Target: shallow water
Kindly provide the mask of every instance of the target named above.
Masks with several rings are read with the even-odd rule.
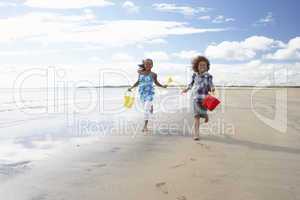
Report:
[[[113,128],[129,122],[133,124],[143,119],[143,110],[142,105],[135,92],[135,103],[132,109],[125,109],[123,105],[123,98],[126,88],[84,88],[70,89],[61,88],[55,90],[51,89],[24,89],[16,91],[9,89],[0,89],[0,166],[10,166],[17,163],[44,159],[57,149],[60,145],[71,141],[75,138],[94,138],[98,136],[102,137],[106,134],[111,134]],[[188,95],[181,95],[180,90],[175,88],[169,89],[156,89],[156,94],[154,104],[154,112],[165,112],[170,113],[175,112],[179,109],[188,106]]]

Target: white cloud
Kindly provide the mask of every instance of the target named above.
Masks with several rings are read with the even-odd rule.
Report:
[[[178,13],[182,14],[186,16],[192,16],[197,14],[198,13],[202,12],[206,12],[210,10],[209,8],[201,7],[196,7],[196,8],[188,6],[179,6],[175,4],[161,3],[159,4],[157,3],[152,5],[155,9],[159,11],[166,12]]]
[[[130,13],[138,13],[139,11],[139,7],[134,3],[131,1],[125,1],[122,6],[124,8]]]
[[[94,57],[90,57],[89,60],[90,61],[95,62],[99,62],[103,60],[101,58],[97,56],[92,56]]]
[[[153,59],[155,61],[166,61],[170,59],[169,55],[165,52],[161,51],[156,51],[152,52],[147,52],[145,53],[145,57],[148,58]]]
[[[191,59],[198,55],[201,55],[201,53],[195,50],[185,50],[181,51],[177,53],[175,53],[171,54],[175,57],[182,59]]]
[[[203,54],[195,50],[183,50],[183,51],[172,53],[169,54],[163,51],[146,52],[145,55],[145,57],[155,59],[153,60],[166,61],[171,60],[173,58],[178,59],[189,60],[193,58],[198,55],[202,55]]]
[[[59,53],[61,51],[57,49],[50,49],[44,50],[46,49],[40,50],[42,49],[36,50],[26,49],[28,50],[13,50],[7,51],[9,50],[1,51],[0,52],[0,56],[30,56],[32,55],[37,56],[45,54]]]
[[[70,31],[74,31],[78,28],[80,28],[79,24],[84,21],[94,20],[94,16],[89,14],[69,16],[67,16],[51,13],[45,13],[33,12],[35,13],[30,13],[20,16],[4,19],[0,19],[0,27],[4,29],[0,33],[0,42],[9,42],[15,40],[23,40],[38,37],[36,36],[42,37],[46,37],[51,35],[57,37],[64,32]]]
[[[255,59],[257,60],[252,60],[245,64],[245,66],[252,67],[257,67],[262,65],[262,60]]]
[[[265,55],[265,58],[269,59],[280,60],[299,60],[300,58],[300,37],[296,37],[292,39],[291,39],[285,47],[286,48],[279,49],[274,53],[272,53]]]
[[[253,61],[236,64],[225,64],[212,62],[210,72],[214,77],[214,83],[224,85],[270,85],[274,83],[278,85],[280,84],[291,85],[300,85],[300,63],[292,63],[283,65],[263,62],[259,60],[253,60]],[[103,67],[123,73],[123,72],[128,75],[124,77],[118,75],[112,79],[108,76],[105,80],[105,85],[119,85],[133,83],[137,77],[137,66],[140,62],[140,60],[132,62],[120,61],[97,64],[76,64],[68,65],[56,63],[55,66],[66,71],[66,78],[62,81],[72,81],[72,86],[74,82],[82,80],[87,80],[94,83],[97,87],[99,82],[99,71]],[[158,75],[159,80],[163,83],[167,76],[172,76],[177,83],[183,84],[187,84],[192,75],[191,67],[186,64],[180,64],[171,60],[165,62],[154,59],[154,67],[153,69]],[[25,70],[32,69],[33,65],[22,66],[18,65],[2,65],[0,76],[1,87],[12,87],[13,83],[17,76]],[[34,76],[32,81],[26,81],[25,85],[29,87],[34,87],[43,85],[40,79],[36,80]],[[34,68],[46,69],[46,66],[34,66]],[[94,61],[101,61],[100,57]],[[44,77],[42,81],[46,82]],[[128,83],[127,76],[130,80]],[[273,77],[274,70],[275,72]]]
[[[33,12],[20,16],[4,19],[0,19],[0,25],[1,29],[0,36],[0,42],[25,41],[36,41],[41,42],[46,41],[49,43],[66,43],[68,42],[84,44],[96,44],[104,46],[102,47],[116,47],[141,43],[152,40],[159,39],[172,35],[182,35],[200,33],[225,31],[225,29],[203,29],[192,27],[185,23],[172,21],[131,20],[103,21],[97,21],[92,13],[88,12],[81,15],[76,15],[72,16],[53,13],[43,13]]]
[[[235,20],[234,18],[229,18],[222,16],[224,15],[219,15],[215,17],[212,17],[208,15],[206,15],[198,17],[199,20],[212,21],[210,22],[218,24],[223,23],[236,21]]]
[[[31,7],[41,8],[60,9],[76,9],[90,7],[101,7],[113,5],[115,4],[110,1],[106,0],[61,0],[26,0],[24,3],[24,5]]]
[[[261,36],[252,36],[240,42],[236,41],[228,42],[230,41],[225,41],[215,45],[209,45],[205,51],[205,55],[209,56],[210,58],[217,59],[232,60],[236,60],[240,61],[247,60],[254,58],[257,54],[258,51],[266,51],[277,47],[281,47],[283,44],[282,42],[269,38]]]
[[[266,17],[260,19],[259,22],[262,23],[268,23],[274,21],[272,12],[270,12],[266,15],[268,16],[264,16]]]
[[[254,26],[263,25],[267,25],[274,22],[275,20],[273,16],[272,12],[268,12],[266,16],[260,19],[256,22],[255,21]]]
[[[167,41],[166,40],[161,38],[156,38],[158,39],[153,39],[145,42],[145,43],[150,44],[167,44]]]
[[[115,62],[133,62],[134,60],[135,59],[131,56],[125,53],[117,53],[112,56],[112,61]]]
[[[263,50],[263,51],[267,50],[271,48],[276,48],[285,46],[284,45],[284,43],[280,41],[270,38],[262,36],[252,36],[250,37],[245,39],[244,43],[242,44],[248,48],[255,50]]]
[[[0,7],[16,7],[17,5],[17,3],[7,2],[0,2]]]
[[[243,60],[247,60],[252,58],[255,57],[256,53],[253,50],[245,48],[238,42],[231,42],[225,41],[217,45],[209,45],[205,51],[205,55],[206,55],[211,58],[215,59],[234,60],[238,60],[242,61]]]
[[[222,23],[234,21],[236,20],[233,18],[227,18],[222,15],[219,15],[215,17],[212,21],[212,23]]]
[[[205,15],[206,16],[201,16],[197,18],[200,20],[211,20],[211,16]]]
[[[83,13],[87,16],[93,16],[93,18],[96,18],[94,11],[91,9],[85,8],[84,10],[83,8]]]

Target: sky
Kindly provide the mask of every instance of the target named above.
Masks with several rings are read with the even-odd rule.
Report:
[[[137,78],[137,66],[144,58],[151,58],[155,61],[153,71],[158,72],[158,77],[163,83],[169,75],[180,84],[187,84],[191,75],[190,64],[193,57],[200,55],[208,57],[211,62],[211,69],[209,73],[213,74],[215,85],[256,85],[263,84],[268,85],[277,84],[300,85],[300,12],[300,2],[296,0],[254,0],[250,1],[230,0],[180,0],[172,1],[164,0],[160,1],[140,0],[128,1],[100,0],[0,0],[0,88],[21,87],[41,87],[53,82],[53,78],[49,81],[50,74],[58,75],[55,80],[78,85],[96,85],[103,81],[107,85],[132,84]]]

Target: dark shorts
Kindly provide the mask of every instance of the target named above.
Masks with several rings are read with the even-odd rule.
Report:
[[[194,117],[206,118],[207,116],[207,109],[202,106],[202,99],[193,99],[192,107],[193,109],[193,113]]]

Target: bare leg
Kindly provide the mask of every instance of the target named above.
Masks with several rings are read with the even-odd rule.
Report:
[[[199,117],[194,117],[194,135],[193,136],[194,140],[199,140],[199,133],[200,119]]]
[[[148,124],[148,120],[145,120],[145,122],[144,126],[142,130],[143,132],[147,132],[148,130],[148,126],[147,128]]]
[[[144,105],[144,110],[145,114],[144,115],[145,121],[144,126],[142,130],[144,132],[148,132],[148,121],[150,120],[148,120],[150,116],[153,112],[153,107],[152,102],[146,101]]]
[[[205,123],[208,123],[209,119],[207,114],[205,118]]]

